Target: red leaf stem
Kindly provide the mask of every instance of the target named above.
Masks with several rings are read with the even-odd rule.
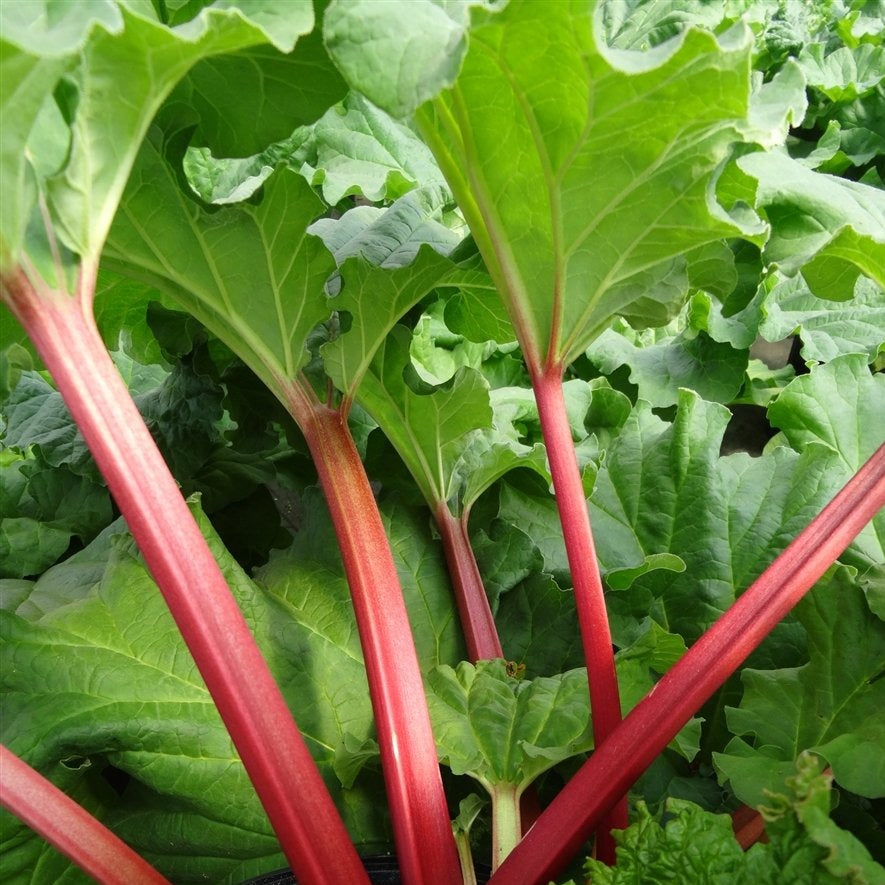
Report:
[[[3,280],[3,296],[23,325],[54,378],[97,463],[165,599],[239,753],[289,862],[304,885],[326,885],[332,881],[368,883],[366,874],[309,751],[210,550],[99,336],[91,311],[94,277],[81,273],[78,295],[34,288],[22,272]]]
[[[0,805],[15,815],[102,885],[169,885],[168,880],[81,806],[5,747],[0,744]]]
[[[468,656],[471,661],[504,657],[497,630],[469,537],[465,520],[454,516],[443,500],[436,505],[434,512],[437,525],[439,529],[461,623],[467,646]]]
[[[361,641],[378,734],[384,778],[391,811],[399,864],[404,880],[412,885],[456,885],[461,882],[460,866],[442,784],[417,655],[398,576],[388,540],[369,482],[343,413],[312,400],[298,384],[290,385],[290,408],[304,434],[314,460],[336,532],[350,589]]]
[[[537,820],[533,828],[492,877],[489,885],[535,885],[555,877],[579,850],[599,822],[689,720],[826,571],[885,502],[885,448],[884,444],[822,511],[661,680],[594,753]]]
[[[732,815],[732,826],[736,840],[744,851],[759,841],[765,841],[765,822],[761,814],[756,809],[742,804]]]
[[[532,371],[532,385],[535,393],[573,585],[585,660],[587,667],[595,747],[599,747],[621,722],[621,710],[612,643],[603,589],[583,486],[576,457],[562,389],[562,373],[559,369]],[[616,847],[609,830],[627,827],[627,806],[625,794],[601,825],[597,835],[597,857],[605,863],[614,863]]]

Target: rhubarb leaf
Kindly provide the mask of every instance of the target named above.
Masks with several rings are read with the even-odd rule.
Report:
[[[872,90],[885,79],[885,47],[862,43],[855,49],[841,47],[826,55],[826,44],[816,43],[806,47],[799,57],[798,64],[805,76],[809,86],[820,91],[833,102],[844,102],[851,101]]]
[[[522,790],[540,774],[560,761],[592,748],[592,735],[589,725],[589,705],[586,672],[581,670],[528,680],[509,675],[505,661],[495,660],[433,669],[428,676],[428,698],[440,759],[456,774],[469,774],[491,792],[497,785],[508,784]]]
[[[823,445],[836,454],[833,466],[834,480],[843,485],[876,450],[885,440],[885,430],[881,417],[885,412],[885,375],[870,373],[865,354],[848,354],[814,368],[810,374],[801,376],[792,381],[769,408],[769,418],[772,424],[780,429],[785,440],[796,450],[802,451],[814,444]],[[882,562],[885,557],[885,513],[880,512],[858,535],[849,549],[846,561],[864,567]]]
[[[430,151],[411,129],[400,123],[356,93],[350,93],[341,104],[331,109],[313,125],[307,147],[307,157],[301,169],[313,185],[321,187],[324,199],[331,205],[336,205],[346,196],[359,195],[372,202],[391,201],[420,186],[447,187]]]
[[[64,465],[74,473],[97,478],[98,474],[82,436],[73,421],[59,393],[39,373],[30,371],[21,373],[18,383],[3,404],[3,417],[6,425],[3,431],[3,444],[25,451],[31,446],[37,446],[41,455],[49,465],[56,467]]]
[[[838,456],[821,446],[807,445],[801,455],[781,447],[758,459],[740,452],[720,459],[720,444],[730,415],[724,407],[703,402],[695,393],[682,390],[673,425],[658,419],[641,400],[610,449],[598,474],[590,501],[591,519],[596,530],[598,554],[602,564],[629,557],[639,560],[656,553],[673,553],[686,563],[684,573],[651,572],[636,579],[628,593],[639,609],[650,606],[655,598],[664,610],[657,615],[663,627],[692,641],[711,624],[833,496],[842,483],[832,470]]]
[[[800,277],[778,283],[763,301],[764,318],[759,327],[759,333],[768,341],[778,341],[796,332],[802,339],[801,355],[807,361],[827,362],[847,353],[865,353],[869,362],[873,362],[885,344],[885,290],[866,277],[859,277],[855,286],[854,297],[847,301],[836,302],[815,296]]]
[[[111,502],[106,489],[101,484],[86,476],[78,475],[67,469],[51,469],[44,459],[30,451],[22,455],[10,448],[0,452],[0,570],[1,577],[23,577],[41,574],[67,551],[71,539],[75,534],[86,544],[111,520]]]
[[[878,749],[885,738],[885,684],[880,677],[885,673],[885,624],[869,610],[864,594],[848,568],[839,567],[822,581],[796,606],[795,615],[808,633],[809,662],[799,667],[771,670],[743,669],[744,692],[740,705],[727,711],[728,725],[734,737],[723,752],[713,756],[721,777],[728,780],[741,801],[754,805],[764,801],[763,788],[788,774],[802,750],[809,750],[827,760],[838,783],[859,796],[885,797],[885,769]]]
[[[339,266],[353,256],[362,256],[372,265],[393,269],[412,264],[421,244],[428,244],[441,255],[448,255],[459,240],[459,236],[439,221],[444,202],[440,187],[423,187],[410,192],[386,208],[359,205],[336,219],[328,218],[319,219],[310,226],[309,232],[319,236],[334,255]]]
[[[496,426],[487,383],[477,370],[462,368],[448,384],[431,389],[417,378],[409,357],[410,333],[405,327],[397,326],[383,343],[359,390],[359,402],[375,419],[408,467],[430,507],[445,503],[456,517],[467,511],[479,495],[506,472],[518,466],[531,467],[544,471],[544,456],[541,448],[524,445]]]
[[[621,319],[600,334],[587,350],[587,356],[603,373],[610,374],[623,364],[629,366],[631,381],[638,386],[639,397],[658,407],[676,405],[679,388],[692,388],[706,401],[730,403],[741,389],[747,366],[747,353],[714,340],[703,333],[693,335],[679,334],[658,339],[653,330],[636,333]]]
[[[75,762],[82,777],[99,786],[108,765],[131,778],[127,789],[112,797],[102,815],[106,823],[177,882],[197,882],[209,874],[214,880],[235,882],[282,864],[277,843],[213,704],[157,590],[127,536],[119,537],[110,546],[104,538],[96,560],[104,559],[101,580],[65,603],[48,605],[45,591],[35,606],[23,601],[16,614],[3,614],[3,740],[42,771],[57,779]],[[372,720],[359,648],[340,562],[329,569],[315,555],[334,546],[316,547],[317,533],[308,523],[300,544],[314,555],[278,561],[266,571],[262,585],[250,581],[225,550],[199,510],[195,513],[331,788],[341,800],[341,809],[357,842],[387,840],[384,822],[365,804],[371,794],[362,784],[342,793],[331,768],[335,750],[345,728],[368,733]],[[315,495],[307,513],[329,534]],[[306,701],[305,685],[324,686],[314,702]],[[187,852],[167,850],[173,830],[175,845],[187,844]],[[328,693],[328,673],[336,673],[337,692]],[[22,856],[22,871],[33,858],[33,847]],[[415,545],[414,527],[404,529]]]
[[[422,102],[436,95],[442,87],[451,85],[457,75],[466,46],[470,6],[484,4],[488,0],[463,0],[442,4],[429,0],[397,0],[380,5],[370,0],[332,0],[324,18],[324,36],[331,55],[351,86],[370,98],[375,104],[400,118],[409,114]]]
[[[569,364],[618,313],[638,325],[661,325],[669,319],[689,289],[684,253],[740,230],[711,202],[709,190],[730,144],[738,140],[749,102],[746,36],[735,31],[721,41],[694,29],[649,54],[602,49],[595,40],[593,16],[588,7],[512,4],[471,29],[469,50],[455,87],[418,111],[417,120],[453,188],[513,322],[530,364]],[[507,133],[507,151],[502,162],[501,133]],[[631,131],[642,131],[643,138],[626,137]]]
[[[880,190],[871,186],[815,172],[784,154],[772,152],[751,154],[738,160],[739,167],[757,181],[756,207],[763,210],[771,227],[771,234],[764,248],[764,256],[769,263],[792,277],[800,269],[812,292],[818,296],[835,300],[851,299],[858,274],[865,274],[885,288],[885,197]]]
[[[785,792],[769,793],[764,809],[766,842],[754,844],[746,852],[735,838],[730,815],[714,814],[682,799],[669,799],[662,814],[652,815],[644,803],[638,803],[637,818],[628,829],[617,834],[617,864],[611,867],[588,857],[584,874],[599,885],[626,885],[636,883],[682,883],[689,885],[716,883],[743,885],[778,885],[785,882],[807,882],[824,883],[848,881],[862,885],[875,885],[885,873],[855,836],[837,826],[830,818],[831,794],[830,779],[821,773],[821,761],[806,755],[799,762],[797,774],[787,779]]]
[[[54,225],[68,247],[84,258],[97,259],[144,134],[161,103],[180,79],[202,58],[272,42],[290,52],[299,36],[311,30],[314,18],[308,2],[287,5],[287,14],[267,18],[260,4],[252,7],[259,17],[253,19],[241,9],[209,7],[200,11],[197,17],[172,29],[159,22],[151,5],[118,5],[109,21],[115,32],[93,26],[77,54],[77,64],[69,73],[63,110],[68,116],[71,133],[70,151],[63,171],[45,181]],[[70,51],[74,31],[85,34],[98,11],[108,12],[107,4],[78,4],[62,19],[70,27],[49,29],[44,43],[29,33],[28,52],[51,56],[61,49]],[[36,22],[56,19],[45,12],[43,3],[13,4],[19,12],[26,8],[29,27],[6,35],[16,41]],[[116,94],[122,81],[126,83],[126,102],[116,102],[113,113],[107,113],[107,96]],[[14,260],[20,247],[20,236],[4,233]],[[30,117],[31,107],[25,102],[24,113]]]
[[[306,229],[323,208],[301,175],[282,167],[266,182],[261,201],[208,210],[180,186],[175,170],[163,156],[167,147],[156,129],[143,147],[109,238],[104,260],[116,272],[143,277],[177,300],[248,364],[284,402],[283,382],[294,377],[307,361],[306,336],[332,312],[323,288],[334,269],[334,260],[319,239],[306,235]],[[153,219],[149,228],[138,222],[145,215]]]

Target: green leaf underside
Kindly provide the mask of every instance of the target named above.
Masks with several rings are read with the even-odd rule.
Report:
[[[666,50],[641,55],[614,51],[603,53],[595,43],[588,5],[512,4],[471,31],[469,51],[455,87],[419,112],[418,121],[450,182],[484,254],[529,358],[566,364],[577,356],[617,312],[647,326],[665,323],[686,292],[684,252],[739,231],[711,201],[710,190],[717,168],[737,134],[748,103],[747,40],[736,34],[719,44],[709,35],[691,30]]]
[[[308,226],[321,211],[321,205],[301,176],[283,167],[267,181],[260,203],[225,207],[210,213],[180,186],[172,167],[164,160],[158,136],[145,142],[109,239],[107,255],[116,271],[145,278],[170,294],[243,358],[276,393],[282,380],[294,378],[307,360],[305,345],[309,332],[331,312],[323,288],[334,269],[334,261],[320,240],[305,233]]]
[[[71,78],[77,93],[76,112],[71,127],[71,151],[62,173],[46,183],[54,222],[66,245],[83,257],[97,259],[146,129],[168,92],[202,57],[231,52],[285,36],[284,46],[290,50],[299,36],[311,29],[314,20],[308,3],[289,4],[286,16],[277,16],[271,34],[239,9],[205,9],[191,21],[172,29],[157,22],[152,9],[140,7],[137,13],[128,5],[119,6],[116,14],[122,18],[123,31],[111,34],[102,27],[89,28],[98,6],[78,4],[67,18],[73,29],[75,17],[82,36],[72,45],[71,31],[49,33],[45,42],[34,40],[26,49],[31,55],[48,56],[82,47]],[[6,229],[7,217],[3,217],[4,254],[17,261],[23,230]],[[4,154],[2,170],[5,192],[9,181],[22,182],[21,160],[11,169]],[[125,80],[127,101],[115,103],[113,114],[106,111],[108,96],[115,94]],[[35,192],[16,203],[17,217],[26,220],[35,197]],[[33,65],[34,73],[46,74],[43,87],[52,87],[46,64]],[[41,4],[34,3],[28,13],[38,19]],[[259,4],[254,11],[261,13],[266,4]],[[17,143],[16,154],[21,154],[22,143]],[[13,192],[22,195],[20,183]]]
[[[879,749],[885,736],[885,684],[880,677],[885,673],[885,624],[868,609],[864,593],[844,566],[825,578],[798,604],[795,615],[808,633],[810,661],[801,667],[772,670],[743,670],[744,691],[740,706],[727,710],[728,725],[734,736],[723,752],[714,756],[717,768],[742,801],[755,805],[764,801],[764,788],[790,772],[801,751],[809,750],[826,759],[837,782],[850,791],[869,797],[885,797],[885,767]]]

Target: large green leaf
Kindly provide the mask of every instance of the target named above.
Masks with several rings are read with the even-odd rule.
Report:
[[[832,470],[834,482],[844,485],[885,440],[885,427],[882,417],[885,412],[885,375],[870,373],[865,354],[848,354],[814,368],[811,373],[793,380],[769,408],[769,418],[793,448],[802,452],[816,443],[825,446],[835,454]],[[885,513],[879,512],[849,547],[850,561],[864,568],[885,561]]]
[[[828,760],[837,781],[851,792],[870,797],[885,797],[885,767],[879,750],[885,737],[885,649],[885,624],[869,610],[862,590],[846,567],[840,567],[816,586],[796,607],[796,616],[808,633],[810,660],[801,667],[775,670],[743,670],[744,695],[739,706],[727,712],[728,725],[735,737],[715,759],[717,767],[742,801],[755,805],[763,801],[763,788],[789,773],[802,750],[810,750]]]
[[[531,362],[567,362],[577,356],[617,312],[640,324],[662,324],[686,291],[684,253],[700,245],[740,231],[710,198],[710,187],[747,111],[750,90],[747,69],[749,42],[743,31],[718,40],[708,33],[689,31],[673,43],[644,54],[602,49],[595,40],[592,3],[547,4],[513,2],[494,16],[480,16],[470,31],[468,52],[454,87],[418,110],[417,121],[450,183],[510,313]],[[396,76],[403,80],[409,71],[371,68],[368,62],[350,75],[351,82],[384,107]],[[389,20],[386,35],[404,35],[411,26],[410,4],[383,4]],[[329,36],[332,54],[340,64],[343,56]],[[345,18],[343,4],[334,9]]]
[[[180,881],[197,881],[201,867],[221,881],[251,856],[263,855],[271,865],[278,860],[277,844],[212,702],[151,579],[128,543],[118,543],[106,561],[102,581],[83,597],[31,621],[14,614],[3,614],[3,740],[43,773],[70,786],[71,770],[76,770],[78,780],[101,786],[103,770],[118,770],[133,778],[127,789],[105,799],[102,817],[138,850]],[[7,871],[25,877],[43,851],[38,837],[27,838],[8,818],[4,823]],[[252,621],[256,610],[258,590],[226,555],[222,562],[226,576]],[[179,844],[187,844],[189,857],[168,853],[164,836],[171,826],[178,829]],[[158,797],[166,801],[166,820],[157,819]]]
[[[92,555],[59,565],[30,588],[30,595],[3,617],[3,740],[44,773],[72,788],[108,789],[101,772],[124,771],[132,780],[96,809],[111,827],[177,882],[236,882],[284,864],[269,825],[205,688],[157,590],[127,537],[103,538]],[[300,497],[301,527],[290,549],[278,551],[253,583],[235,563],[198,510],[196,515],[236,597],[358,844],[375,848],[390,842],[386,823],[376,804],[380,782],[366,777],[344,790],[331,767],[350,738],[371,736],[373,720],[356,626],[332,527],[318,490]],[[440,554],[435,550],[425,519],[395,504],[385,508],[385,519],[398,569],[408,593],[410,617],[424,668],[457,661],[463,653]],[[44,850],[38,837],[7,817],[4,822],[5,869],[25,876]]]
[[[679,556],[687,566],[682,574],[651,572],[638,578],[627,593],[636,611],[646,613],[653,607],[662,626],[692,641],[711,624],[836,493],[841,484],[833,469],[839,457],[821,446],[807,445],[801,455],[782,447],[756,459],[743,452],[720,458],[720,444],[730,414],[724,407],[703,402],[693,393],[682,390],[674,423],[670,425],[654,415],[647,404],[640,402],[611,447],[597,477],[589,504],[601,562],[665,552]]]
[[[62,172],[46,181],[53,223],[66,245],[80,255],[95,261],[109,228],[142,139],[152,118],[171,89],[201,59],[271,42],[284,51],[291,50],[299,36],[311,30],[314,18],[308,1],[286,6],[286,14],[267,18],[267,3],[250,4],[258,18],[251,19],[248,12],[229,5],[202,9],[196,18],[171,28],[159,23],[150,4],[121,4],[116,10],[105,4],[69,4],[62,18],[65,28],[49,27],[40,41],[35,33],[44,22],[54,22],[58,17],[42,2],[9,5],[23,27],[8,30],[6,37],[35,57],[57,56],[60,51],[76,52],[76,64],[71,70],[59,100],[71,130],[70,152]],[[4,263],[17,261],[30,206],[18,199],[14,224],[7,232],[4,219]],[[21,124],[13,124],[12,135],[28,137],[35,104],[28,98],[15,112],[23,114]],[[3,163],[3,188],[9,179],[14,194],[21,195],[22,161],[17,160],[12,168]],[[4,157],[23,153],[24,140],[4,146]],[[26,96],[34,96],[19,64],[16,79],[27,87]],[[126,83],[125,100],[109,103],[109,96],[117,96],[122,82]],[[91,27],[96,12],[101,12],[102,27]],[[47,92],[53,85],[48,75],[40,79]],[[33,65],[30,74],[45,73],[44,66]]]
[[[155,130],[144,144],[110,235],[105,257],[111,267],[121,273],[147,279],[172,296],[238,354],[277,394],[285,380],[294,378],[307,361],[306,340],[312,329],[332,312],[323,288],[335,268],[334,259],[320,240],[305,233],[308,226],[323,208],[301,176],[284,167],[267,181],[261,201],[210,210],[182,188],[175,169],[164,159],[162,136]]]

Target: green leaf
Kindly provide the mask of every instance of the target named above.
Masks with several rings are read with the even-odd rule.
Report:
[[[170,103],[185,103],[200,119],[194,135],[194,144],[208,147],[217,157],[244,157],[262,152],[272,143],[288,139],[296,128],[313,122],[346,95],[346,85],[325,50],[319,29],[313,30],[314,15],[311,0],[297,0],[282,7],[271,0],[263,0],[262,25],[274,19],[282,39],[270,41],[274,45],[260,45],[207,58],[198,63],[170,95]],[[258,22],[254,4],[249,9],[250,18]],[[293,53],[294,40],[306,34],[299,42]],[[264,28],[270,37],[274,33]]]
[[[655,408],[676,405],[679,388],[690,388],[707,401],[729,403],[736,397],[742,386],[747,365],[747,352],[715,341],[703,333],[692,336],[685,333],[667,336],[634,332],[624,321],[616,321],[612,328],[607,329],[588,347],[587,356],[604,374],[611,374],[621,365],[630,366],[630,379],[639,389],[639,397],[650,402]]]
[[[382,344],[358,392],[359,402],[373,416],[407,465],[427,502],[433,507],[445,501],[455,516],[467,511],[479,495],[503,474],[519,465],[544,470],[544,454],[539,448],[523,445],[495,425],[487,383],[476,370],[461,369],[450,383],[429,390],[417,380],[409,358],[410,334],[405,327],[397,326]]]
[[[78,780],[106,786],[101,774],[109,765],[131,777],[126,790],[111,795],[100,810],[103,820],[172,879],[186,883],[206,880],[234,883],[283,864],[277,843],[213,704],[157,590],[127,537],[102,540],[98,549],[62,580],[68,562],[57,567],[55,587],[43,586],[52,571],[36,583],[15,614],[3,614],[3,740],[44,773],[61,782],[66,775],[65,760],[80,759]],[[351,789],[342,790],[332,769],[335,749],[347,732],[370,734],[373,721],[348,591],[320,495],[314,493],[304,501],[305,523],[291,550],[277,555],[253,583],[224,549],[199,510],[195,514],[282,689],[358,844],[386,842],[390,837],[374,803],[378,784],[359,782]],[[388,515],[396,558],[420,607],[414,624],[428,666],[460,655],[450,603],[438,587],[444,580],[438,555],[432,554],[426,528],[397,508]],[[29,870],[42,840],[6,819],[4,836],[23,846],[5,869]],[[185,853],[168,846],[187,844]]]
[[[114,271],[144,278],[174,298],[241,357],[284,402],[283,384],[296,376],[307,360],[307,336],[332,311],[323,289],[334,268],[334,260],[319,239],[306,235],[307,227],[322,210],[321,203],[300,175],[283,167],[267,180],[260,202],[207,210],[180,185],[175,171],[165,159],[162,139],[156,129],[144,144],[109,239],[105,260]],[[149,229],[139,221],[144,216],[153,219]]]
[[[0,454],[0,576],[19,578],[42,573],[66,552],[72,536],[77,535],[85,544],[111,520],[111,501],[104,486],[87,476],[78,475],[66,469],[52,469],[42,457],[37,457],[32,451],[21,455],[13,449],[6,449]]]
[[[854,835],[839,828],[829,817],[831,798],[829,778],[821,774],[821,763],[808,755],[800,760],[798,774],[787,779],[787,791],[769,795],[769,803],[763,810],[767,840],[744,851],[734,837],[730,815],[712,813],[689,801],[669,798],[662,814],[652,815],[643,801],[638,804],[637,817],[627,830],[618,832],[617,864],[611,867],[589,857],[584,866],[585,876],[602,885],[638,885],[665,883],[685,885],[780,885],[787,882],[837,883],[846,881],[862,885],[875,885],[885,873]]]
[[[765,317],[759,328],[760,333],[767,341],[777,341],[797,332],[802,339],[801,354],[806,361],[827,362],[847,353],[865,353],[869,362],[873,362],[885,344],[885,291],[869,278],[859,277],[856,283],[853,299],[836,302],[815,296],[800,277],[778,283],[763,301]]]
[[[690,29],[673,42],[645,54],[602,49],[596,42],[590,5],[514,3],[471,29],[469,50],[456,86],[418,111],[418,123],[455,192],[531,363],[570,363],[617,314],[626,314],[634,325],[665,324],[688,292],[685,254],[711,241],[742,232],[712,200],[710,191],[731,143],[739,140],[749,101],[747,66],[749,44],[745,33],[735,32],[719,41],[710,34]]]
[[[357,93],[350,93],[341,104],[331,109],[313,126],[308,146],[309,154],[301,170],[315,186],[321,186],[324,199],[333,206],[346,196],[359,195],[372,202],[395,200],[417,186],[430,186],[446,188],[445,181],[428,148],[410,129],[392,118]]]
[[[780,429],[787,442],[796,450],[803,451],[813,444],[821,444],[834,452],[833,480],[841,486],[848,480],[885,440],[881,417],[885,412],[885,375],[871,374],[865,354],[848,354],[813,368],[810,374],[801,376],[792,381],[770,407],[768,412],[771,423]],[[859,534],[849,549],[852,563],[862,566],[874,565],[885,560],[885,513],[879,513]]]
[[[885,288],[885,196],[876,188],[812,171],[783,153],[753,153],[738,160],[738,167],[757,181],[756,206],[764,211],[772,230],[764,251],[766,261],[791,276],[801,270],[812,291],[820,297],[838,300],[851,299],[858,274],[864,273]]]
[[[868,44],[862,44],[855,48],[841,47],[827,54],[825,43],[816,43],[805,47],[798,60],[798,64],[805,75],[809,86],[817,89],[834,102],[850,101],[863,95],[874,88],[885,79],[885,48]]]
[[[5,424],[3,439],[4,445],[24,451],[31,446],[39,447],[40,453],[48,464],[55,467],[64,465],[75,474],[97,477],[97,472],[90,454],[59,393],[38,372],[22,372],[18,383],[3,405]]]
[[[287,16],[277,18],[270,32],[238,8],[205,8],[195,19],[172,29],[158,23],[150,6],[119,6],[124,28],[119,34],[93,27],[78,56],[78,65],[70,72],[70,84],[76,97],[71,124],[71,151],[62,173],[46,182],[54,222],[66,245],[84,258],[97,259],[146,129],[167,94],[198,60],[210,55],[230,52],[281,38],[281,28],[287,32],[286,49],[290,49],[299,35],[312,27],[302,14],[309,4],[287,5]],[[120,83],[126,81],[126,102],[115,102],[112,114],[107,112],[107,96],[116,94]],[[27,5],[33,20],[39,16],[38,5]],[[91,6],[76,5],[82,17]],[[264,13],[263,5],[254,9]]]
[[[718,2],[699,4],[691,0],[674,0],[666,4],[649,3],[642,0],[626,0],[626,2],[607,2],[602,5],[602,18],[606,43],[617,48],[640,50],[655,46],[676,35],[687,27],[693,25],[713,30],[722,20],[724,13],[724,5]]]
[[[380,4],[367,0],[332,0],[324,19],[324,37],[330,53],[350,85],[396,117],[407,116],[420,104],[454,82],[466,47],[466,36],[471,6],[481,4],[484,0],[456,0],[449,2],[434,0],[401,0]]]
[[[468,774],[491,791],[496,785],[509,784],[521,790],[540,774],[560,761],[592,748],[592,736],[589,726],[589,698],[585,671],[579,669],[555,676],[521,680],[509,675],[504,660],[461,663],[456,668],[440,667],[428,673],[428,698],[440,759],[456,774]]]
[[[716,619],[830,499],[842,484],[833,469],[838,457],[821,446],[807,445],[801,455],[781,447],[757,459],[741,453],[720,458],[720,444],[729,416],[725,407],[706,403],[689,391],[681,391],[674,424],[668,424],[655,416],[648,405],[641,400],[607,453],[590,498],[590,513],[597,540],[597,550],[601,563],[639,561],[654,554],[671,553],[685,562],[684,573],[652,572],[637,578],[627,594],[646,615],[654,600],[658,600],[655,616],[666,629],[692,641]]]
[[[741,673],[744,691],[740,706],[727,710],[727,720],[734,737],[723,753],[714,755],[717,768],[742,801],[755,805],[763,800],[762,788],[789,773],[802,750],[810,750],[828,761],[838,782],[852,792],[869,797],[885,797],[885,767],[877,749],[885,738],[885,684],[880,678],[885,672],[885,623],[870,612],[863,593],[848,568],[840,567],[824,579],[796,606],[795,615],[808,633],[810,661],[800,667],[766,671],[746,669]]]
[[[31,131],[44,105],[47,95],[69,65],[68,59],[56,57],[45,58],[22,49],[3,39],[0,43],[0,80],[2,87],[0,94],[0,109],[4,122],[3,137],[0,141],[0,183],[4,196],[0,210],[0,268],[5,272],[15,264],[36,199],[37,190],[25,148]],[[27,4],[3,4],[4,37],[6,37],[6,14],[11,11],[23,12],[29,8]]]
[[[393,269],[412,264],[422,243],[429,245],[441,255],[448,255],[457,244],[460,236],[438,220],[445,201],[439,187],[423,187],[410,192],[386,208],[359,206],[347,212],[338,219],[324,218],[313,223],[308,230],[322,239],[340,266],[349,258],[360,255],[373,265]]]
[[[100,778],[100,772],[109,765],[132,776],[132,789],[114,798],[101,816],[126,840],[173,877],[193,882],[200,867],[218,878],[250,854],[277,855],[276,842],[212,702],[154,584],[128,545],[116,544],[100,584],[86,596],[31,623],[15,615],[3,615],[4,741],[43,773],[57,780],[76,757],[81,778]],[[226,575],[243,603],[254,610],[255,589],[229,558],[224,564]],[[163,827],[178,826],[180,838],[188,839],[190,857],[167,855]],[[152,795],[165,797],[167,820],[156,821]],[[27,871],[28,852],[18,851],[19,872]]]

